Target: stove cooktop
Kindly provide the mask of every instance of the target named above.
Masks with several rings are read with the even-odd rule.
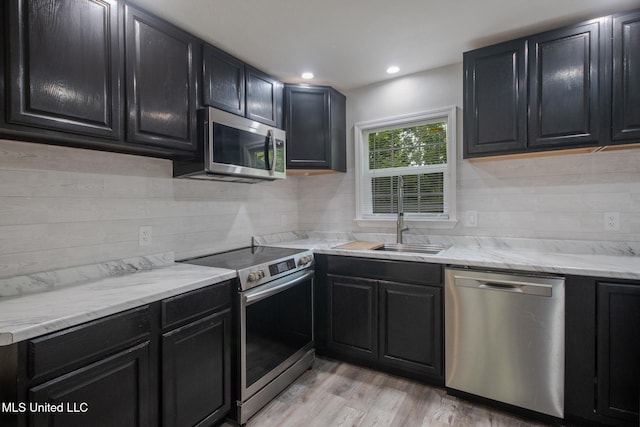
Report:
[[[274,247],[259,246],[257,247],[248,247],[186,260],[181,262],[198,265],[238,270],[249,268],[263,264],[277,261],[283,258],[290,257],[307,251],[303,249],[297,249]]]
[[[190,264],[236,270],[238,275],[240,290],[247,290],[288,274],[309,268],[314,265],[313,252],[309,250],[275,247],[257,246],[259,247],[247,247],[229,251],[181,261]]]

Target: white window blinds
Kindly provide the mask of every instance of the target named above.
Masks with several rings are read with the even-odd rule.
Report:
[[[374,125],[361,131],[360,141],[361,147],[360,187],[360,217],[366,219],[383,219],[393,217],[397,212],[398,176],[402,175],[404,183],[403,190],[404,211],[408,219],[427,220],[432,219],[436,220],[449,219],[450,190],[449,139],[451,122],[449,109],[445,112],[416,121],[414,116],[412,122],[388,123],[378,128]]]

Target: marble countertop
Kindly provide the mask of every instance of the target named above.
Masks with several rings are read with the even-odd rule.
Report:
[[[183,264],[171,264],[161,267],[133,272],[113,277],[105,277],[71,285],[53,287],[49,290],[18,295],[0,297],[0,345],[7,345],[110,315],[236,277],[236,272],[232,270]]]
[[[175,263],[171,253],[60,270],[5,279],[0,279],[0,345],[7,345],[93,320],[236,277],[235,271],[231,270]],[[636,242],[579,242],[481,238],[415,237],[411,243],[441,244],[449,248],[436,255],[426,255],[415,253],[340,249],[336,247],[356,240],[391,243],[393,236],[382,234],[354,235],[350,233],[296,233],[255,237],[256,245],[310,249],[322,254],[436,263],[484,268],[502,269],[571,275],[640,280],[640,249]]]
[[[632,255],[557,252],[543,246],[532,249],[509,247],[505,244],[501,247],[481,246],[477,244],[446,242],[447,249],[436,255],[427,255],[415,253],[372,250],[357,250],[339,249],[338,246],[354,241],[347,235],[321,237],[293,235],[290,240],[281,237],[277,239],[261,238],[257,240],[264,245],[311,249],[316,253],[332,255],[352,256],[368,258],[437,263],[484,268],[503,269],[557,274],[640,280],[640,256]],[[384,236],[377,236],[382,238],[373,241],[385,242]],[[438,244],[441,243],[431,241],[427,243]]]

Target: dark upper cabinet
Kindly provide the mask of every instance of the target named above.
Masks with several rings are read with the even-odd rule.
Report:
[[[464,53],[464,158],[611,145],[640,142],[640,28],[640,10],[596,19],[590,21]]]
[[[346,172],[346,97],[331,87],[295,85],[285,85],[285,125],[287,132],[287,168],[296,169],[330,170]]]
[[[516,40],[465,53],[463,57],[464,63],[464,85],[465,89],[464,106],[464,142],[465,155],[507,151],[514,152],[526,149],[527,132],[527,40]]]
[[[255,120],[255,121],[279,128],[284,128],[283,111],[283,84],[274,78],[250,66],[221,50],[205,43],[203,50],[203,104]]]
[[[83,135],[118,140],[121,136],[121,103],[120,84],[123,74],[123,64],[120,59],[121,48],[118,35],[119,9],[116,0],[73,0],[52,2],[48,0],[11,0],[7,5],[9,14],[7,33],[9,49],[7,121],[13,124]]]
[[[612,133],[611,138],[614,143],[635,142],[640,142],[640,9],[629,13],[614,16],[612,21],[613,33],[612,64]]]
[[[212,106],[219,109],[235,114],[245,116],[245,67],[244,63],[230,55],[206,43],[203,47],[203,104]]]
[[[134,143],[151,145],[170,148],[175,150],[194,151],[196,143],[197,73],[195,64],[200,64],[200,43],[198,39],[170,24],[151,15],[125,4],[126,93],[127,97],[127,140]]]
[[[578,25],[540,34],[529,38],[529,63],[530,67],[529,88],[530,97],[529,136],[528,147],[561,147],[597,145],[601,137],[600,131],[603,114],[601,110],[601,75],[604,71],[604,44],[601,40],[606,40],[605,18]]]
[[[598,374],[597,389],[597,412],[603,416],[631,421],[638,424],[640,391],[640,321],[640,286],[629,284],[598,282],[597,307],[597,370]]]
[[[282,110],[283,88],[282,83],[266,74],[247,65],[245,66],[246,94],[245,114],[247,118],[269,125],[282,128]]]

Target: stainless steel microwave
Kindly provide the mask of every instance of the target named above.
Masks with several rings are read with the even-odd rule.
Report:
[[[268,180],[286,179],[286,131],[210,107],[198,111],[198,152],[193,160],[173,162],[173,177],[212,180],[217,180],[253,183]]]

